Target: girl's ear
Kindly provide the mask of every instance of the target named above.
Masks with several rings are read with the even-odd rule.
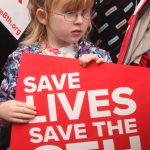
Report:
[[[43,9],[39,8],[38,10],[37,8],[36,15],[38,20],[41,24],[46,25],[47,23],[47,15],[45,11]]]

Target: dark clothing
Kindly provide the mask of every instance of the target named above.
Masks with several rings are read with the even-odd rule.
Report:
[[[95,16],[93,20],[93,25],[94,29],[92,32],[90,37],[91,41],[95,43],[100,47],[108,51],[109,51],[111,57],[114,63],[118,62],[117,61],[117,56],[120,50],[120,49],[124,35],[128,26],[128,20],[134,11],[135,10],[136,2],[135,0],[105,0],[101,1],[99,0],[95,0],[94,8],[95,14]]]

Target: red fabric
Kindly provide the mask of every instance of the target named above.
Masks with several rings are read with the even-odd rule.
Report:
[[[149,59],[150,61],[150,55],[146,55],[146,54],[142,56],[141,60],[139,65],[145,67],[147,67],[147,63]]]
[[[21,2],[22,4],[22,0],[18,0],[20,4]]]
[[[125,57],[126,53],[128,49],[128,47],[130,43],[132,35],[135,25],[138,15],[138,14],[146,3],[148,1],[146,0],[141,0],[138,6],[137,7],[136,11],[134,13],[129,20],[128,23],[129,24],[128,29],[124,37],[124,39],[121,46],[120,53],[118,58],[118,62],[116,63],[122,64]]]
[[[119,58],[118,59],[118,63],[121,64],[123,62],[126,52],[128,48],[129,42],[130,44],[130,39],[132,35],[134,26],[137,18],[137,15],[132,15],[128,22],[129,26],[129,27],[126,33],[123,41],[122,44],[120,51]]]

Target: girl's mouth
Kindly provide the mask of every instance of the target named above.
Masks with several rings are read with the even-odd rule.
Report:
[[[71,33],[73,33],[73,35],[77,35],[77,36],[81,35],[82,31],[80,30],[75,30]]]

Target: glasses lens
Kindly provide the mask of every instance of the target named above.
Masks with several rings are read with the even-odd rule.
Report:
[[[74,11],[70,11],[72,12],[68,12],[64,14],[65,20],[67,21],[71,21],[71,22],[75,20],[77,18],[78,14],[78,12]],[[86,9],[84,10],[83,10],[81,14],[84,19],[89,20],[90,20],[92,16],[92,12],[91,9]]]
[[[91,19],[92,15],[92,11],[89,9],[85,9],[83,12],[83,17],[88,20]]]
[[[69,12],[65,13],[65,19],[68,21],[74,21],[75,20],[77,15],[76,12],[72,11],[73,12]]]

